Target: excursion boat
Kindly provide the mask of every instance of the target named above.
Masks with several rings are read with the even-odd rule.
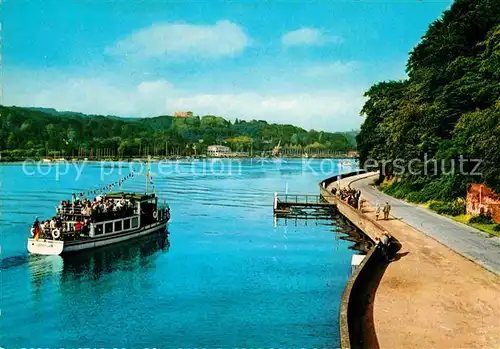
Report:
[[[342,161],[341,164],[341,166],[349,167],[352,166],[352,162],[348,161]]]
[[[170,219],[170,209],[167,204],[159,205],[158,198],[155,193],[148,193],[144,194],[138,193],[112,192],[107,194],[98,196],[93,202],[86,200],[75,200],[63,202],[59,206],[53,219],[42,224],[36,219],[31,229],[32,237],[28,239],[27,248],[30,253],[44,255],[57,255],[95,248],[116,243],[165,230]]]

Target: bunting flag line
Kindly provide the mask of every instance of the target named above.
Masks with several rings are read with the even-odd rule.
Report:
[[[131,172],[131,173],[108,185],[100,187],[100,188],[72,194],[73,197],[82,197],[90,195],[97,195],[105,191],[111,191],[116,185],[120,186],[126,181],[129,179],[134,177],[134,172]]]

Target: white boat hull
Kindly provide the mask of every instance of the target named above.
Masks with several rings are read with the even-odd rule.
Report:
[[[44,239],[36,240],[32,238],[28,239],[27,246],[28,251],[33,254],[46,255],[58,255],[78,251],[100,247],[128,240],[155,232],[166,228],[168,222],[164,221],[146,226],[134,231],[123,234],[113,234],[108,236],[104,235],[97,238],[92,238],[88,240],[78,241],[64,241]]]

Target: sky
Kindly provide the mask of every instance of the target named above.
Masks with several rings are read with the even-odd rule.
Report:
[[[2,0],[0,6],[2,42],[2,105],[11,105],[44,107],[88,113],[129,117],[148,117],[188,110],[197,115],[218,115],[230,119],[255,119],[296,125],[309,129],[329,131],[346,131],[359,128],[363,120],[360,111],[365,100],[362,94],[377,81],[406,78],[405,66],[409,52],[418,42],[428,27],[450,4],[450,0],[394,0],[390,1],[374,0],[259,0],[219,1],[197,0]]]

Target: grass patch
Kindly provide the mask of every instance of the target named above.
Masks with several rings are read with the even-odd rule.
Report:
[[[489,224],[473,223],[469,223],[469,221],[472,217],[471,215],[464,214],[457,216],[444,215],[460,223],[462,223],[477,229],[495,236],[500,237],[500,231],[499,231],[495,229],[499,229],[495,227],[499,226],[499,224]]]
[[[413,183],[411,184],[393,179],[388,181],[386,180],[378,186],[379,190],[391,196],[407,201],[412,202],[420,206],[452,219],[458,222],[480,230],[494,236],[500,237],[500,224],[488,223],[483,219],[479,219],[470,215],[465,214],[466,204],[464,198],[452,199],[445,199],[446,195],[442,195],[442,199],[432,199],[429,193],[436,188],[436,183],[422,184]],[[469,221],[473,218],[472,222]],[[473,221],[479,221],[476,223]]]

